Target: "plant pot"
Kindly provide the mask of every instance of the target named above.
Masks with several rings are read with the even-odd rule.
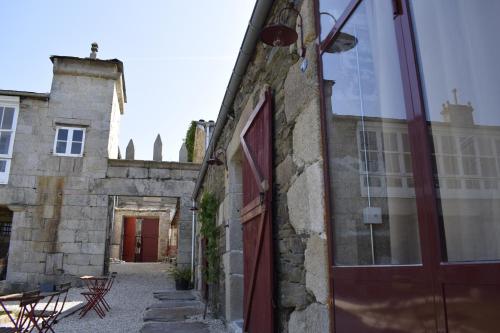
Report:
[[[176,279],[175,282],[176,291],[177,290],[187,290],[191,289],[190,282],[189,280],[180,279]]]

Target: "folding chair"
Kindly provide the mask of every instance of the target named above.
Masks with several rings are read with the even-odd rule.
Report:
[[[33,317],[33,313],[37,304],[43,297],[39,295],[41,291],[37,290],[35,291],[25,292],[21,294],[8,295],[3,297],[0,301],[2,307],[7,314],[14,327],[4,327],[0,328],[0,333],[19,333],[30,332],[37,328],[40,332],[40,329],[35,318]],[[12,301],[19,301],[19,313],[16,319],[13,318],[12,311],[7,310],[3,302],[9,302]]]
[[[80,318],[83,318],[92,308],[98,314],[100,318],[104,317],[106,311],[110,311],[111,308],[105,297],[111,289],[114,283],[115,277],[116,279],[117,272],[113,272],[107,277],[96,277],[86,276],[81,278],[86,282],[89,291],[81,293],[86,299],[87,303],[80,312]]]
[[[51,332],[55,333],[52,327],[57,321],[58,316],[62,313],[67,297],[68,292],[71,287],[71,283],[65,283],[57,286],[55,292],[47,293],[42,295],[49,298],[44,308],[40,310],[35,310],[33,314],[34,318],[41,323],[41,332]]]
[[[87,302],[80,312],[80,319],[84,317],[89,311],[93,309],[101,319],[105,317],[105,312],[107,309],[102,301],[105,290],[108,283],[111,278],[109,277],[102,277],[97,278],[91,277],[86,277],[86,281],[88,284],[89,291],[80,293],[85,297]]]
[[[111,289],[114,283],[114,281],[117,275],[117,272],[112,272],[104,289],[101,298],[103,306],[105,307],[108,312],[111,308],[107,301],[106,302],[105,297]]]

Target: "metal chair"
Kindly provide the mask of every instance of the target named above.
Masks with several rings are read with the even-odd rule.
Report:
[[[40,310],[35,310],[33,314],[34,318],[41,323],[41,332],[51,332],[55,333],[51,326],[56,325],[58,316],[62,313],[67,297],[68,292],[71,287],[71,283],[66,283],[56,286],[56,292],[46,293],[42,296],[49,298],[44,308]]]

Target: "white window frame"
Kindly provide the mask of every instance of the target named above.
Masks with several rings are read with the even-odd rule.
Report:
[[[73,126],[75,127],[63,126],[56,126],[56,131],[54,141],[53,150],[53,154],[57,156],[78,157],[82,157],[83,155],[85,145],[86,131],[86,127],[79,127]],[[79,154],[72,154],[71,149],[73,142],[73,134],[74,130],[80,130],[83,132],[82,139],[82,145],[81,150]],[[58,138],[59,130],[63,129],[68,130],[68,136],[66,142],[66,149],[65,153],[57,153],[56,147],[57,147]]]
[[[7,184],[9,179],[11,163],[12,158],[13,154],[13,148],[14,144],[18,118],[20,98],[16,96],[0,96],[0,106],[3,107],[14,108],[14,113],[12,127],[10,130],[5,130],[0,129],[0,132],[7,131],[11,131],[11,137],[7,154],[0,154],[0,160],[6,161],[6,166],[4,172],[0,172],[0,184]]]

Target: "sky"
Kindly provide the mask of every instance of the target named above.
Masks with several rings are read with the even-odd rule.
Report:
[[[142,1],[122,0],[72,0],[28,0],[16,1],[0,0],[0,28],[1,36],[0,69],[0,89],[42,92],[49,92],[52,78],[52,65],[48,56],[56,55],[88,57],[90,53],[90,44],[95,41],[99,44],[98,59],[117,59],[123,60],[128,102],[121,120],[120,147],[123,157],[129,140],[134,139],[136,159],[152,160],[153,154],[153,144],[157,134],[161,135],[163,143],[163,161],[177,161],[179,151],[191,120],[216,120],[217,115],[256,0],[146,0]]]

